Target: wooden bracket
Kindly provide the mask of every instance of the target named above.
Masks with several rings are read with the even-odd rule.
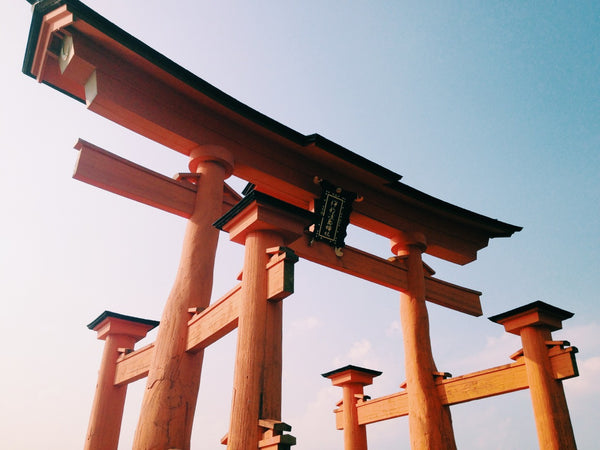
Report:
[[[277,420],[267,419],[259,419],[259,426],[267,430],[271,430],[273,433],[273,435],[279,435],[284,432],[288,432],[292,430],[292,427],[288,424]]]
[[[441,378],[442,380],[444,379],[451,378],[452,376],[452,374],[448,372],[433,372],[433,378],[437,380]]]
[[[357,400],[357,404],[369,401],[372,398],[368,395],[362,394],[355,394],[354,396]]]
[[[264,429],[263,434],[263,439],[259,441],[257,448],[269,450],[288,450],[291,446],[296,444],[296,438],[293,436],[284,434],[284,432],[288,432],[292,430],[291,426],[283,422],[269,419],[259,419],[259,426]]]
[[[259,419],[259,425],[263,430],[263,434],[262,438],[258,443],[258,448],[266,450],[289,450],[291,446],[296,445],[296,439],[294,436],[284,434],[284,432],[288,432],[292,430],[291,426],[281,421],[269,419]],[[224,445],[228,444],[229,432],[221,438],[220,443]]]
[[[185,181],[189,182],[193,184],[197,184],[201,175],[202,174],[196,173],[181,173],[177,172],[173,177],[176,181]]]
[[[280,301],[292,294],[294,291],[294,265],[299,259],[295,252],[289,248],[285,247],[274,247],[266,250],[267,254],[272,255],[269,260],[266,266],[268,273],[268,289],[267,300],[274,302]]]

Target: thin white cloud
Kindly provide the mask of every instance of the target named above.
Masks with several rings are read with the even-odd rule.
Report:
[[[355,341],[344,355],[339,355],[335,357],[333,362],[334,366],[344,366],[350,364],[367,368],[376,368],[380,366],[379,361],[371,343],[368,339],[360,339],[362,340]]]
[[[594,357],[582,360],[577,359],[577,364],[579,372],[579,377],[567,380],[563,383],[568,396],[583,396],[587,398],[593,394],[600,394],[600,386],[597,381],[600,377],[600,356],[596,356]]]
[[[336,403],[341,399],[342,393],[340,389],[332,386],[322,387],[313,397],[315,399],[308,404],[298,417],[293,415],[289,417],[290,423],[293,424],[292,435],[302,436],[302,446],[308,449],[337,449],[343,446],[343,432],[335,430],[335,417],[332,411],[336,407]]]
[[[307,332],[315,329],[321,326],[322,322],[316,317],[312,316],[308,316],[294,321],[292,322],[290,327],[290,331],[295,334],[299,334]]]
[[[363,339],[363,340],[355,342],[347,355],[353,360],[359,360],[364,358],[371,351],[372,347],[371,343],[367,339]]]
[[[401,325],[400,321],[396,320],[393,320],[386,329],[384,334],[388,337],[400,336],[402,334],[401,329]]]

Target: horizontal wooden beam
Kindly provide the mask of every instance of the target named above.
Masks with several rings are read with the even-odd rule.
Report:
[[[310,245],[306,237],[303,237],[288,245],[300,257],[311,261],[395,290],[402,291],[407,290],[407,269],[401,260],[390,261],[348,246],[344,247],[342,256],[337,256],[331,247],[324,243],[316,241]],[[482,315],[480,292],[449,283],[426,275],[426,300],[474,316]]]
[[[105,150],[80,138],[74,147],[80,152],[73,176],[76,179],[136,201],[173,213],[186,218],[190,217],[195,206],[196,184],[183,180],[175,180],[159,173],[155,172]],[[229,210],[241,197],[225,184],[224,193],[223,212]]]
[[[239,283],[225,295],[205,309],[195,311],[188,323],[188,333],[186,350],[190,352],[200,351],[218,340],[237,328],[242,294],[242,284]],[[276,248],[268,250],[272,255],[267,265],[268,287],[267,301],[280,301],[293,292],[293,265],[297,259],[291,250],[284,248]],[[121,385],[131,383],[147,376],[154,349],[154,343],[122,356],[117,363],[115,378],[115,385]]]
[[[188,323],[188,335],[187,350],[194,352],[202,349],[224,336],[237,327],[239,312],[239,305],[241,294],[241,284],[239,284],[217,301],[204,310],[193,316]],[[154,343],[120,357],[117,363],[115,378],[115,385],[127,384],[138,380],[147,376],[154,351]]]
[[[241,300],[241,283],[240,283],[219,300],[200,313],[193,316],[188,325],[187,351],[195,352],[203,349],[215,342],[237,328],[238,324],[239,312]]]
[[[154,351],[154,342],[146,346],[120,357],[116,365],[115,379],[114,384],[117,385],[124,385],[141,379],[147,376]]]
[[[189,218],[193,212],[196,193],[196,188],[194,184],[184,181],[177,181],[120,157],[81,139],[74,146],[80,153],[73,176],[76,179],[117,194],[184,217]]]
[[[429,276],[425,276],[425,283],[426,299],[431,302],[452,309],[477,317],[482,315],[482,310],[480,298],[481,292],[457,285]]]
[[[529,388],[525,363],[525,358],[520,357],[516,362],[448,379],[440,379],[437,383],[438,394],[444,405],[452,405],[512,392]],[[359,424],[364,425],[408,415],[408,397],[407,390],[394,394],[365,401],[358,401],[357,406]],[[573,377],[578,375],[574,354],[578,350],[573,347],[562,349],[556,347],[549,351],[554,376],[557,381]],[[336,417],[336,428],[343,429],[343,408],[335,409]]]
[[[195,184],[185,181],[178,181],[143,167],[116,155],[90,143],[80,139],[75,146],[80,152],[74,178],[123,196],[187,218],[191,215],[194,207],[196,188]],[[301,238],[289,246],[301,257],[396,290],[405,290],[407,285],[406,271],[401,262],[392,262],[347,246],[342,257],[338,257],[327,244],[316,242],[309,246],[306,238]],[[475,316],[481,316],[480,292],[454,285],[428,276],[426,282],[427,299],[431,302]],[[241,198],[233,191],[226,186],[223,207],[224,212],[228,210]]]

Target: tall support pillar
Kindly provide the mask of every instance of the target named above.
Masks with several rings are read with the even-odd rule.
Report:
[[[506,331],[515,334],[520,335],[522,342],[528,381],[533,407],[540,449],[549,450],[567,450],[576,449],[576,445],[565,395],[561,380],[555,379],[549,355],[549,348],[557,343],[552,341],[551,332],[562,328],[562,321],[573,316],[572,313],[539,301],[524,306],[489,318],[491,320],[504,326]]]
[[[420,233],[402,233],[392,239],[392,251],[398,256],[406,259],[408,274],[408,288],[406,292],[401,292],[400,308],[405,354],[405,365],[408,400],[410,443],[413,450],[422,449],[451,450],[456,448],[449,406],[443,406],[437,391],[435,380],[436,368],[433,357],[430,339],[428,314],[425,301],[425,278],[421,253],[426,249],[426,238]]]
[[[364,386],[372,384],[374,377],[381,375],[381,372],[349,365],[321,375],[331,380],[333,385],[342,387],[343,393],[343,399],[342,403],[343,411],[344,447],[345,450],[367,450],[368,446],[367,440],[366,425],[359,425],[356,403],[364,398]]]
[[[137,450],[189,449],[194,415],[199,387],[204,352],[186,353],[186,346],[190,308],[197,307],[203,308],[209,306],[212,289],[214,264],[219,232],[213,225],[214,221],[222,215],[224,181],[233,171],[233,158],[223,147],[207,145],[198,147],[191,152],[190,170],[198,175],[196,200],[194,211],[188,222],[184,238],[182,254],[176,278],[161,318],[161,324],[155,344],[155,352],[150,366],[147,384],[133,446]]]
[[[266,265],[268,260],[267,249],[273,247],[282,245],[283,239],[277,233],[262,230],[249,233],[245,240],[245,253],[242,286],[242,303],[238,325],[238,337],[235,364],[232,411],[227,449],[247,449],[256,448],[261,437],[259,418],[281,420],[281,317],[281,309],[274,311],[275,305],[267,302],[267,278]],[[278,340],[277,348],[271,348],[270,358],[266,359],[267,337],[267,327],[272,337]],[[271,371],[271,384],[264,386],[266,371]],[[271,416],[265,416],[266,409]]]
[[[117,359],[122,353],[133,349],[135,343],[144,338],[149,331],[158,325],[157,321],[146,320],[105,311],[101,315],[88,325],[90,329],[97,332],[97,338],[105,341],[104,349],[97,382],[84,449],[89,450],[117,450],[127,389],[127,385],[118,386],[114,384]]]
[[[226,441],[228,450],[241,450],[261,448],[283,449],[295,444],[295,438],[273,433],[271,423],[281,422],[282,314],[282,298],[293,292],[293,272],[283,276],[283,287],[272,291],[268,268],[273,260],[280,262],[289,260],[286,251],[291,253],[293,262],[298,259],[291,251],[281,247],[287,242],[297,239],[312,219],[309,213],[258,192],[252,192],[215,224],[216,226],[230,233],[230,240],[246,245],[242,279],[242,303],[239,315],[237,348],[236,352],[230,428]],[[284,259],[276,258],[276,252],[284,252]]]

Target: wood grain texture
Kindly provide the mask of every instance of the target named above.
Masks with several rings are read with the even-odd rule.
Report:
[[[517,362],[438,381],[437,386],[438,393],[444,405],[452,405],[509,393],[529,388],[525,358],[519,358]],[[406,390],[396,393],[357,403],[358,420],[360,424],[365,425],[408,415],[408,395]],[[577,368],[574,362],[573,353],[577,350],[571,347],[562,350],[558,349],[551,352],[550,359],[554,380],[563,380],[577,375]],[[343,429],[342,408],[336,409],[336,425],[338,429]]]
[[[299,257],[398,291],[407,291],[408,287],[407,267],[400,261],[391,261],[348,246],[343,248],[343,256],[337,257],[330,246],[321,242],[314,242],[309,246],[307,237],[302,237],[288,245]],[[425,275],[425,297],[428,301],[474,316],[480,316],[482,312],[480,298],[481,292],[456,285]]]

